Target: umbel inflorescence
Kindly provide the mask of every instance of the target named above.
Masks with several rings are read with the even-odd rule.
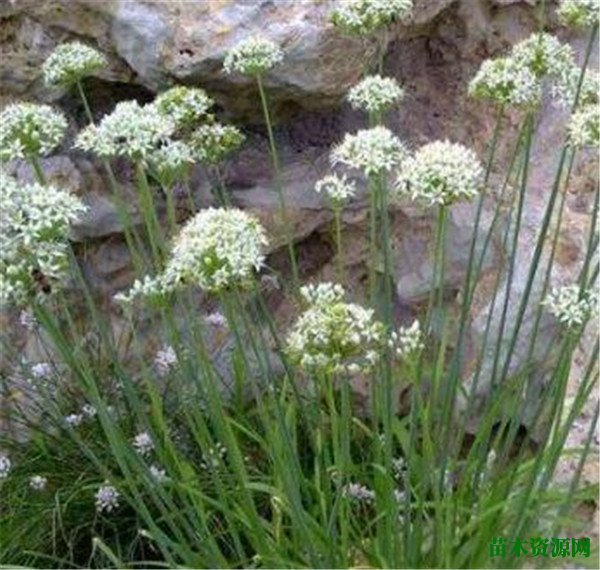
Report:
[[[159,113],[167,117],[174,122],[177,128],[182,128],[194,123],[208,116],[208,111],[214,104],[214,102],[203,89],[180,86],[176,86],[158,95],[154,102],[154,105]]]
[[[375,75],[367,77],[349,90],[347,98],[351,105],[356,109],[363,110],[368,113],[378,115],[388,110],[394,105],[399,103],[404,96],[404,92],[396,80],[392,78]]]
[[[42,186],[38,184],[20,185],[10,177],[0,172],[0,223],[2,230],[0,237],[0,305],[13,304],[24,304],[32,298],[42,297],[50,292],[51,288],[64,280],[68,264],[68,239],[70,224],[79,219],[86,209],[79,199],[67,192],[51,186]]]
[[[85,77],[93,74],[107,67],[108,63],[104,55],[93,48],[80,42],[69,42],[58,46],[46,60],[42,68],[45,83],[50,86],[67,86],[76,83]]]
[[[223,66],[226,73],[230,73],[237,72],[248,75],[259,75],[272,68],[283,60],[283,53],[280,47],[274,42],[265,38],[257,36],[252,36],[231,49],[226,55]]]
[[[598,309],[598,295],[596,291],[590,290],[583,290],[577,285],[568,285],[554,290],[544,299],[544,304],[552,315],[567,327],[572,328],[584,325],[588,320]]]
[[[367,35],[396,21],[406,20],[411,15],[413,8],[413,0],[345,0],[332,12],[331,19],[332,23],[349,34],[360,35]]]

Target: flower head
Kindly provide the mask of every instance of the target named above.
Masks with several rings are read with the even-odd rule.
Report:
[[[179,181],[183,179],[190,166],[194,161],[193,153],[188,144],[182,141],[174,141],[169,139],[157,149],[148,154],[147,161],[150,171],[157,180],[166,188],[171,188]]]
[[[340,207],[351,199],[356,193],[356,187],[354,182],[347,180],[346,175],[338,176],[337,174],[333,174],[324,177],[315,184],[315,191],[318,193],[324,193],[328,195],[334,207]]]
[[[193,123],[206,116],[208,111],[214,104],[214,102],[203,89],[180,86],[176,86],[158,95],[154,102],[154,105],[160,114],[165,115],[174,122],[177,128],[185,127]]]
[[[210,208],[202,211],[189,221],[176,238],[171,258],[167,265],[165,276],[168,283],[193,283],[208,291],[217,291],[227,288],[242,285],[249,279],[255,270],[259,270],[264,261],[264,247],[267,243],[264,229],[254,217],[240,210],[234,209],[216,209]]]
[[[376,496],[374,491],[364,486],[357,483],[348,483],[343,487],[342,491],[342,495],[348,499],[359,502],[365,502],[369,503],[373,501]]]
[[[229,51],[225,57],[223,65],[226,73],[230,74],[234,72],[250,75],[258,75],[272,68],[283,60],[283,53],[279,46],[272,41],[265,38],[254,36],[243,41]]]
[[[407,194],[414,200],[419,201],[431,206],[437,205],[446,206],[462,200],[469,200],[475,197],[481,189],[483,183],[484,173],[482,166],[473,151],[461,145],[447,141],[436,141],[420,148],[415,155],[406,161],[397,183],[397,190],[400,195]]]
[[[54,150],[63,139],[67,126],[67,122],[63,114],[55,110],[50,105],[27,103],[9,104],[0,114],[0,161],[5,161],[30,157],[38,157],[47,155]]]
[[[526,67],[539,79],[546,77],[554,78],[559,77],[568,69],[572,68],[575,64],[573,49],[567,44],[563,44],[555,37],[546,33],[535,33],[526,39],[513,46],[511,56],[516,65],[522,65]]]
[[[64,419],[65,422],[68,427],[72,428],[80,426],[83,422],[85,418],[84,418],[83,414],[77,414],[73,413],[66,416]]]
[[[475,98],[490,100],[500,105],[517,106],[532,106],[538,104],[541,99],[541,84],[535,75],[527,66],[518,64],[514,59],[509,57],[485,60],[475,76],[469,84],[469,95]]]
[[[569,285],[553,290],[546,298],[543,303],[548,309],[550,313],[569,328],[574,328],[583,325],[598,308],[598,301],[597,292],[590,290],[581,290],[578,285]]]
[[[582,147],[586,146],[597,147],[600,145],[600,109],[597,104],[589,104],[577,109],[571,116],[568,127],[568,135],[570,143],[575,147]]]
[[[158,350],[154,359],[154,365],[158,374],[162,377],[166,376],[178,363],[178,357],[173,347],[169,345],[165,345],[162,349]]]
[[[9,473],[11,469],[12,464],[8,456],[4,455],[5,454],[0,454],[0,480],[7,478]]]
[[[53,374],[53,369],[51,364],[47,362],[42,362],[34,364],[31,368],[31,373],[34,378],[39,379],[49,378]]]
[[[383,126],[378,126],[373,128],[361,130],[354,134],[346,134],[343,141],[331,151],[331,161],[333,165],[340,163],[363,171],[367,176],[389,171],[406,159],[408,153],[403,144],[393,133]]]
[[[393,21],[406,19],[411,13],[413,9],[413,0],[343,0],[340,6],[331,13],[331,21],[336,26],[351,34],[366,35],[392,23]]]
[[[29,485],[33,490],[38,491],[42,491],[46,488],[48,481],[46,477],[38,475],[35,475],[29,478]]]
[[[308,307],[300,316],[289,333],[287,339],[287,353],[304,369],[328,373],[354,373],[369,369],[378,361],[383,335],[383,325],[374,319],[374,311],[344,301],[344,291],[341,286],[324,283],[317,286],[302,287],[301,294],[308,303]]]
[[[199,161],[209,165],[217,164],[224,159],[226,155],[238,148],[245,141],[245,136],[236,128],[232,126],[215,123],[211,124],[202,125],[191,134],[189,142],[195,157]]]
[[[78,219],[86,209],[79,199],[69,193],[50,186],[42,186],[38,184],[20,185],[13,179],[0,172],[0,224],[2,228],[0,235],[0,305],[15,304],[24,304],[33,296],[41,298],[52,291],[52,286],[60,282],[65,275],[68,263],[67,244],[70,224]]]
[[[558,77],[551,87],[551,94],[558,102],[562,106],[570,110],[574,107],[577,101],[577,107],[599,103],[600,85],[600,76],[598,72],[586,69],[582,80],[581,78],[582,70],[579,66],[572,66],[571,68],[565,69],[562,75]]]
[[[404,91],[395,79],[377,75],[367,77],[349,90],[347,98],[353,108],[363,110],[369,113],[379,114],[387,110],[395,104],[401,101],[404,96]]]
[[[136,161],[143,161],[169,139],[175,129],[175,124],[171,119],[159,113],[154,105],[141,106],[135,101],[127,101],[118,103],[112,113],[103,117],[98,125],[90,125],[79,134],[76,140],[76,146],[84,150],[93,152],[99,156],[105,158],[121,156]]]
[[[154,449],[154,443],[151,436],[148,432],[144,431],[137,434],[133,439],[133,446],[140,455],[145,456],[151,453]]]
[[[600,7],[598,0],[561,0],[557,12],[559,19],[563,24],[578,27],[593,27],[599,25]]]
[[[156,483],[164,483],[167,479],[166,470],[155,465],[151,465],[149,468],[149,471],[152,478]]]
[[[105,483],[99,487],[95,495],[95,504],[97,512],[105,512],[110,513],[119,506],[119,500],[120,494],[115,487]]]
[[[410,327],[400,327],[397,332],[395,331],[392,332],[388,341],[388,345],[393,349],[397,357],[404,359],[408,358],[424,349],[423,338],[423,334],[421,330],[419,321],[415,320]]]
[[[42,67],[44,78],[46,85],[60,85],[67,86],[75,83],[87,76],[91,75],[104,68],[107,67],[108,63],[104,55],[92,48],[80,42],[69,42],[58,46],[46,60]]]

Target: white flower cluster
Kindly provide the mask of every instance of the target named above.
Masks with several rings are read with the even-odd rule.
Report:
[[[137,434],[133,439],[133,446],[138,453],[143,456],[149,455],[154,449],[154,443],[149,433],[144,431]]]
[[[214,447],[210,447],[207,452],[202,454],[202,460],[200,465],[204,470],[209,471],[215,470],[219,468],[222,464],[227,454],[227,450],[225,446],[219,442]]]
[[[163,114],[173,121],[178,128],[186,127],[191,123],[193,123],[206,116],[208,111],[214,104],[214,102],[203,89],[180,86],[176,86],[158,95],[153,104],[161,115]]]
[[[43,491],[47,487],[48,480],[45,476],[35,475],[29,478],[29,484],[30,488],[36,491]]]
[[[482,188],[484,176],[484,171],[477,157],[473,151],[461,145],[447,141],[435,141],[420,148],[415,155],[405,162],[398,179],[396,189],[399,195],[408,195],[414,200],[430,206],[447,206],[462,200],[470,200],[476,196]]]
[[[207,315],[204,319],[205,323],[216,328],[228,328],[228,322],[226,318],[222,313],[218,312],[214,312]]]
[[[342,489],[342,496],[350,500],[358,502],[363,502],[370,503],[374,501],[376,496],[374,491],[363,485],[356,483],[347,483]]]
[[[165,188],[171,188],[179,181],[183,179],[190,165],[194,163],[194,158],[192,150],[188,144],[182,141],[176,141],[168,140],[157,149],[149,153],[147,157],[147,162],[149,169],[152,174],[161,184]]]
[[[388,341],[388,345],[395,353],[397,357],[404,359],[410,358],[424,349],[423,334],[421,330],[419,321],[415,320],[410,327],[401,327],[396,331],[392,332]]]
[[[72,428],[79,427],[83,422],[85,418],[82,414],[73,413],[65,416],[64,420],[67,427]]]
[[[557,10],[557,14],[560,21],[566,25],[570,25],[576,27],[593,27],[599,25],[600,11],[600,4],[599,0],[560,0],[560,4]]]
[[[574,328],[583,325],[598,308],[598,296],[596,292],[592,290],[586,290],[582,291],[578,285],[569,285],[553,290],[546,298],[543,303],[548,309],[550,313],[569,328]]]
[[[539,103],[542,91],[542,80],[548,81],[551,86],[563,82],[565,77],[570,75],[575,64],[573,50],[569,45],[563,44],[555,37],[545,33],[537,33],[513,46],[508,57],[484,61],[478,72],[469,85],[469,94],[477,98],[488,99],[502,105],[519,106],[531,106]]]
[[[166,470],[156,465],[152,465],[149,467],[149,471],[152,478],[156,483],[164,483],[168,478],[166,474]]]
[[[134,161],[145,161],[150,154],[166,143],[175,129],[175,124],[171,119],[159,113],[154,105],[141,106],[135,101],[125,101],[117,104],[113,112],[103,117],[99,124],[86,127],[77,137],[75,146],[84,150],[93,152],[104,159],[119,156],[128,158]]]
[[[551,93],[561,106],[569,110],[573,108],[577,98],[577,106],[579,107],[591,104],[598,104],[600,91],[600,76],[598,72],[586,69],[580,88],[579,86],[582,70],[578,65],[565,70],[551,87]]]
[[[79,218],[86,209],[79,199],[69,193],[50,186],[42,186],[38,184],[20,185],[13,179],[0,172],[0,225],[2,229],[0,236],[0,305],[13,304],[25,304],[30,297],[40,293],[48,294],[51,289],[51,284],[60,280],[64,276],[68,258],[67,253],[67,242],[70,224]]]
[[[491,100],[499,104],[519,107],[536,105],[541,99],[541,84],[531,70],[526,67],[519,65],[510,57],[485,60],[475,76],[469,84],[469,94],[475,98]]]
[[[192,133],[189,140],[189,144],[193,151],[196,159],[206,164],[211,165],[217,164],[224,159],[226,155],[233,151],[241,145],[246,138],[236,127],[214,123],[201,126]]]
[[[318,193],[323,193],[327,194],[332,203],[335,208],[340,208],[356,194],[356,187],[353,181],[348,181],[345,175],[339,176],[336,174],[332,174],[324,177],[315,184],[315,191]]]
[[[7,105],[0,115],[0,160],[5,161],[44,156],[52,152],[63,139],[67,126],[67,122],[64,116],[49,105],[28,103],[16,103]]]
[[[344,302],[344,291],[341,286],[323,283],[316,286],[301,287],[301,294],[308,303],[308,307],[300,316],[289,333],[287,339],[287,352],[302,368],[319,373],[345,373],[354,374],[368,370],[379,361],[383,339],[383,324],[374,319],[374,311],[355,304]]]
[[[340,6],[331,13],[331,20],[333,24],[351,34],[364,35],[370,34],[380,28],[388,25],[397,20],[405,20],[413,11],[413,0],[340,0]]]
[[[157,372],[161,377],[166,376],[178,363],[178,357],[173,347],[169,345],[165,345],[162,349],[158,350],[154,359],[154,365]]]
[[[50,362],[40,362],[31,366],[31,372],[32,376],[36,379],[46,379],[52,376],[53,372],[53,368]]]
[[[132,304],[135,299],[140,297],[149,299],[154,298],[159,298],[173,288],[173,286],[169,287],[162,276],[152,277],[145,275],[142,280],[136,279],[129,290],[126,293],[120,292],[114,295],[114,300],[118,303],[126,305]]]
[[[272,41],[262,37],[254,36],[243,41],[229,51],[225,56],[223,65],[226,73],[230,74],[234,72],[251,75],[258,75],[280,63],[283,59],[283,53],[280,47]]]
[[[378,75],[367,77],[349,90],[347,98],[353,108],[366,111],[367,113],[378,114],[382,113],[401,101],[404,96],[404,91],[395,79]]]
[[[61,85],[66,86],[73,84],[90,75],[106,67],[108,63],[104,55],[92,48],[80,42],[69,42],[58,46],[46,60],[42,67],[44,78],[46,85]]]
[[[408,153],[402,142],[389,130],[381,125],[373,128],[360,130],[354,134],[346,134],[343,141],[332,150],[330,158],[334,166],[340,163],[350,167],[362,170],[367,176],[379,174],[401,164],[407,158]]]
[[[8,456],[1,454],[0,457],[0,480],[7,478],[9,473],[11,469],[12,464]]]
[[[109,513],[118,508],[119,504],[120,492],[113,486],[106,483],[99,487],[95,495],[95,501],[96,511],[100,513],[105,512]]]
[[[580,107],[571,115],[568,126],[568,134],[569,142],[575,147],[593,146],[597,148],[600,144],[600,109],[598,105],[594,103]]]

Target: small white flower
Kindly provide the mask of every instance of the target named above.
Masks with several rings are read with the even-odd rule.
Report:
[[[7,478],[9,473],[11,469],[12,464],[8,456],[4,455],[5,454],[0,454],[0,480]]]
[[[243,74],[254,75],[258,75],[280,63],[283,59],[283,53],[279,46],[270,40],[260,37],[254,36],[243,41],[229,51],[225,57],[223,65],[225,72],[230,74],[235,71]]]
[[[394,476],[395,480],[402,480],[407,472],[408,468],[406,461],[404,457],[399,457],[392,460],[392,469]]]
[[[81,414],[77,414],[73,413],[68,415],[64,418],[65,424],[66,422],[67,426],[72,428],[80,426],[83,422],[85,417]]]
[[[342,496],[343,496],[353,501],[370,503],[374,501],[376,496],[374,491],[360,484],[356,483],[347,483],[342,489]]]
[[[556,78],[551,87],[551,93],[554,99],[563,107],[569,110],[573,108],[577,98],[577,104],[578,108],[585,106],[599,103],[600,87],[600,74],[587,68],[581,81],[582,69],[578,66],[574,66],[564,70],[563,74]]]
[[[154,359],[154,363],[156,370],[160,376],[165,376],[178,364],[178,358],[173,346],[165,345],[162,349],[158,350]]]
[[[401,491],[397,489],[395,489],[393,493],[395,501],[400,504],[405,502],[406,500],[407,494],[405,491]]]
[[[367,35],[382,27],[386,26],[397,20],[406,20],[413,10],[413,0],[342,0],[339,6],[331,14],[331,22],[348,33],[359,35]]]
[[[46,156],[54,150],[63,139],[67,126],[67,122],[63,114],[46,105],[29,103],[8,104],[0,114],[0,161]]]
[[[97,411],[95,407],[90,404],[84,404],[81,410],[82,414],[82,415],[89,419],[93,418],[97,415]]]
[[[189,145],[182,141],[173,141],[169,139],[157,149],[150,152],[146,158],[150,173],[156,178],[165,189],[170,189],[178,182],[184,179],[190,167],[194,162],[193,152]]]
[[[376,114],[382,113],[401,101],[404,96],[404,91],[395,79],[378,75],[366,77],[358,84],[350,89],[348,93],[348,100],[353,108]]]
[[[561,0],[557,12],[559,19],[563,24],[578,27],[591,27],[598,26],[600,14],[600,4],[598,0]]]
[[[597,104],[590,104],[579,108],[572,114],[568,126],[568,136],[570,144],[576,147],[583,147],[588,146],[597,148],[600,143],[600,109]]]
[[[191,124],[206,116],[209,109],[214,105],[214,101],[209,97],[203,89],[180,86],[176,86],[158,95],[154,102],[154,104],[158,112],[170,118],[178,128],[187,127]]]
[[[149,468],[150,474],[153,480],[158,483],[162,483],[167,481],[168,477],[167,477],[165,469],[161,468],[156,465],[151,465]]]
[[[120,494],[114,486],[111,486],[106,482],[99,487],[95,495],[95,501],[96,511],[100,513],[105,512],[109,513],[118,508]]]
[[[222,161],[229,154],[239,147],[244,142],[245,137],[236,127],[215,123],[203,125],[196,129],[189,137],[189,144],[195,159],[207,165],[214,165]]]
[[[573,49],[567,44],[563,44],[555,37],[546,33],[535,33],[512,47],[511,58],[515,61],[516,65],[521,65],[525,66],[539,79],[546,77],[553,78],[559,77],[575,65],[575,61]]]
[[[31,312],[26,310],[22,310],[19,315],[19,324],[27,330],[31,331],[36,329],[40,325],[35,317]]]
[[[37,363],[31,367],[31,372],[33,377],[37,379],[46,379],[52,376],[53,372],[53,368],[51,364],[47,362],[41,362]]]
[[[33,490],[38,491],[42,491],[46,488],[48,481],[46,477],[38,475],[35,475],[31,477],[30,476],[29,485]]]
[[[226,317],[222,313],[218,312],[213,312],[205,317],[204,321],[208,324],[217,328],[227,328],[228,324]]]
[[[146,161],[149,155],[155,151],[170,138],[175,129],[175,123],[169,118],[159,113],[154,105],[141,106],[135,101],[126,101],[118,103],[112,113],[104,116],[99,124],[86,127],[77,137],[75,146],[84,150],[93,152],[100,157],[107,158],[120,156],[128,158],[134,161]]]
[[[397,332],[391,332],[388,344],[395,352],[397,357],[405,359],[419,352],[424,349],[423,336],[419,321],[415,320],[410,327],[400,327]]]
[[[338,176],[337,174],[333,174],[324,177],[315,184],[315,191],[318,193],[326,193],[334,206],[338,208],[355,196],[356,192],[355,182],[347,180],[346,175]]]
[[[80,42],[70,42],[58,46],[46,60],[42,67],[44,78],[46,85],[69,85],[77,82],[87,76],[91,75],[104,68],[108,65],[106,58],[98,51]]]
[[[214,447],[209,448],[207,452],[202,455],[202,460],[200,464],[202,468],[208,471],[214,470],[219,468],[223,462],[226,455],[227,451],[224,445],[218,442]]]
[[[583,325],[598,308],[598,297],[596,292],[592,290],[581,290],[578,285],[569,285],[553,290],[542,303],[548,308],[549,312],[568,328],[574,328]]]
[[[140,455],[144,456],[148,455],[153,451],[155,447],[152,438],[148,432],[144,431],[137,434],[133,439],[133,446]]]
[[[360,130],[354,134],[346,134],[343,141],[331,151],[331,161],[334,166],[340,163],[350,167],[362,170],[367,176],[379,174],[398,166],[407,158],[408,152],[403,144],[393,133],[383,126],[379,126],[369,129]]]
[[[484,173],[483,167],[473,151],[461,145],[447,141],[436,141],[420,148],[415,155],[406,161],[397,182],[396,189],[400,196],[407,194],[414,200],[429,206],[447,206],[459,201],[470,200],[477,196],[483,185]]]

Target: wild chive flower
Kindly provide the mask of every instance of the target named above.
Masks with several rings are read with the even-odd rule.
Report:
[[[283,59],[283,53],[279,46],[272,41],[265,38],[254,36],[243,41],[233,48],[227,53],[223,64],[225,72],[229,74],[236,72],[249,75],[259,75],[280,63]]]
[[[178,363],[178,358],[173,346],[165,345],[162,349],[158,350],[154,359],[154,365],[158,374],[162,377],[166,376]]]
[[[0,236],[0,305],[17,304],[25,304],[32,297],[42,298],[50,293],[54,285],[60,282],[65,275],[68,264],[67,246],[70,223],[78,219],[86,209],[79,199],[66,192],[50,186],[42,186],[38,184],[20,185],[13,179],[0,172],[0,225],[2,229]]]
[[[596,103],[586,105],[577,109],[571,116],[568,126],[568,134],[569,142],[575,147],[582,147],[586,146],[597,147],[600,145],[600,108]]]
[[[405,359],[419,352],[424,349],[423,339],[423,335],[421,330],[419,321],[415,320],[410,327],[400,327],[397,332],[393,331],[390,335],[388,342],[389,347],[395,351],[397,357]]]
[[[347,180],[346,175],[339,176],[336,174],[332,174],[324,177],[315,184],[315,191],[318,193],[324,193],[328,195],[334,207],[340,208],[356,194],[356,187],[354,182]]]
[[[551,88],[551,95],[558,101],[560,105],[570,110],[574,107],[577,98],[577,107],[580,107],[591,104],[598,104],[600,91],[600,76],[597,72],[587,69],[579,87],[582,69],[577,66],[573,66],[565,70],[563,74],[557,78]]]
[[[95,501],[96,511],[100,513],[105,512],[109,513],[118,508],[120,494],[114,486],[111,486],[107,482],[99,487],[95,495]]]
[[[342,0],[341,5],[331,13],[331,20],[334,25],[351,34],[366,35],[392,23],[393,21],[406,19],[411,13],[413,9],[413,0]]]
[[[55,110],[48,105],[28,103],[9,104],[0,114],[0,161],[6,161],[31,157],[45,156],[54,150],[63,139],[67,126],[67,122],[63,114]]]
[[[373,128],[361,130],[354,134],[346,134],[343,141],[332,150],[330,158],[334,166],[340,163],[350,167],[362,170],[367,176],[380,174],[385,171],[389,171],[406,159],[408,153],[403,144],[394,134],[385,127],[379,126]]]
[[[90,404],[85,404],[84,406],[83,404],[81,411],[83,416],[84,416],[89,419],[93,418],[97,415],[97,411],[95,407]]]
[[[254,271],[258,271],[264,263],[264,247],[268,244],[264,230],[254,217],[240,210],[234,209],[218,209],[210,208],[200,212],[185,225],[177,237],[173,248],[172,257],[168,263],[165,274],[168,283],[193,283],[208,291],[216,292],[226,288],[244,285],[251,277]]]
[[[8,456],[2,454],[0,457],[0,480],[7,478],[9,473],[11,469],[12,464]]]
[[[559,19],[563,24],[578,27],[591,27],[598,26],[600,14],[600,3],[596,0],[561,0],[557,12]]]
[[[209,448],[207,452],[202,455],[202,460],[200,464],[203,469],[207,471],[218,469],[221,465],[227,453],[227,450],[223,444],[218,443],[213,447]]]
[[[231,152],[238,148],[245,141],[245,136],[236,128],[232,126],[215,123],[211,124],[202,125],[192,133],[189,140],[189,144],[193,152],[196,159],[208,165],[213,165],[220,162]]]
[[[176,183],[184,178],[190,166],[194,161],[192,149],[184,141],[176,141],[168,140],[157,149],[148,154],[147,161],[151,174],[157,179],[164,188],[172,188]]]
[[[38,475],[35,475],[29,478],[29,485],[33,490],[38,491],[42,491],[46,488],[48,481],[46,477]]]
[[[205,317],[204,320],[208,325],[213,326],[217,328],[227,328],[228,324],[227,320],[223,314],[218,312],[213,312]]]
[[[308,308],[302,313],[290,331],[287,338],[287,351],[291,358],[306,370],[327,373],[354,373],[369,369],[378,361],[383,335],[383,325],[374,319],[374,311],[344,301],[344,291],[341,286],[325,283],[301,288],[301,294],[308,304]]]
[[[80,426],[83,422],[85,417],[81,414],[77,414],[73,413],[66,416],[64,419],[65,422],[68,427],[72,428]]]
[[[471,81],[468,89],[469,95],[477,99],[489,100],[503,106],[513,106],[517,107],[537,105],[541,99],[541,84],[533,72],[528,67],[517,63],[511,57],[485,60],[475,76]]]
[[[34,378],[39,379],[48,378],[52,376],[53,370],[52,365],[47,362],[42,362],[34,364],[31,368],[31,373]]]
[[[539,79],[546,77],[554,78],[559,77],[575,65],[574,53],[572,48],[567,44],[563,44],[555,37],[546,33],[535,33],[526,39],[513,46],[511,56],[517,65],[522,65],[526,67]]]
[[[447,141],[435,141],[420,148],[415,155],[405,162],[398,179],[396,189],[400,195],[405,194],[409,195],[413,200],[421,202],[429,206],[447,206],[459,201],[472,199],[478,194],[483,185],[484,171],[477,157],[473,151],[461,145]]]
[[[103,117],[99,124],[86,127],[77,137],[75,146],[86,151],[90,151],[103,158],[122,156],[134,161],[145,161],[149,155],[159,149],[161,145],[166,143],[175,129],[175,124],[171,119],[159,113],[154,105],[141,106],[135,101],[125,101],[117,104],[113,112]]]
[[[155,465],[151,465],[149,468],[149,471],[152,478],[156,483],[162,483],[166,481],[167,477],[165,469],[163,469]]]
[[[136,279],[129,290],[126,292],[120,292],[114,295],[114,299],[116,302],[126,306],[132,303],[137,297],[154,298],[159,298],[174,287],[169,287],[162,275],[161,276],[151,277],[146,275],[142,280]]]
[[[154,105],[160,114],[165,115],[174,122],[177,128],[185,127],[193,123],[206,116],[208,111],[214,104],[214,102],[203,89],[180,86],[176,86],[158,95],[154,102]]]
[[[140,455],[145,456],[151,453],[154,449],[154,443],[149,433],[144,431],[137,434],[133,439],[133,446]]]
[[[553,290],[546,298],[543,303],[554,317],[568,328],[574,328],[583,325],[597,309],[598,305],[598,300],[597,293],[592,290],[586,290],[582,291],[578,285],[569,285]]]
[[[380,114],[386,111],[394,105],[401,101],[404,96],[404,91],[395,79],[378,75],[366,77],[358,84],[349,90],[347,98],[353,108],[366,111],[368,113]]]
[[[353,501],[370,503],[374,500],[376,496],[374,491],[364,486],[357,483],[347,483],[342,489],[342,495],[348,499]]]
[[[85,77],[93,74],[108,66],[108,63],[104,55],[98,51],[80,42],[69,42],[58,46],[46,60],[42,67],[44,78],[46,85],[58,85],[67,86],[76,83]]]

